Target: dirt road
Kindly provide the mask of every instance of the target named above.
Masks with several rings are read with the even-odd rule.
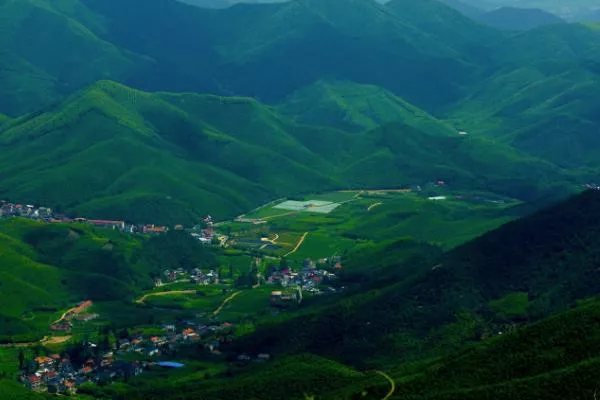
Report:
[[[179,294],[195,294],[197,290],[178,290],[180,291],[175,291],[159,292],[149,293],[141,297],[135,301],[136,303],[141,304],[146,300],[146,298],[153,296],[161,296]]]
[[[224,300],[220,307],[216,309],[213,313],[214,316],[217,316],[222,310],[226,305],[228,303],[232,300],[237,296],[243,292],[235,292]]]
[[[305,232],[300,239],[293,250],[284,255],[283,257],[286,257],[297,252],[304,242],[309,232]]]
[[[67,336],[60,336],[52,337],[44,336],[41,340],[33,342],[19,342],[3,344],[0,345],[0,348],[4,348],[17,347],[17,348],[24,347],[29,347],[40,344],[40,345],[49,344],[58,344],[65,343],[73,337],[69,335]]]
[[[371,211],[374,208],[379,206],[383,204],[384,203],[378,202],[373,204],[368,207],[367,211]]]

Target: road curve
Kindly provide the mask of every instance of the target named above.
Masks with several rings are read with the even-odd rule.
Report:
[[[296,245],[294,249],[283,256],[284,257],[286,257],[298,251],[298,250],[302,245],[306,238],[309,233],[310,232],[305,232]]]
[[[196,293],[196,290],[181,290],[177,291],[173,291],[159,292],[149,293],[141,297],[135,301],[135,302],[140,304],[145,302],[144,301],[149,297],[154,296],[161,296],[177,294],[192,294]]]
[[[389,400],[393,395],[396,389],[396,385],[395,382],[389,375],[382,371],[376,370],[375,373],[385,378],[390,384],[390,390],[388,393],[382,400]]]

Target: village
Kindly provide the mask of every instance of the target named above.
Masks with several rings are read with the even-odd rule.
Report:
[[[151,224],[135,224],[117,220],[109,220],[89,219],[81,217],[72,218],[55,212],[50,207],[19,204],[15,204],[5,200],[0,200],[0,218],[18,217],[41,221],[49,223],[59,223],[63,224],[74,223],[82,223],[101,228],[111,229],[131,234],[163,234],[168,232],[171,228],[166,226]],[[186,229],[182,224],[175,225],[172,229],[178,231],[189,231],[192,236],[204,244],[224,244],[227,238],[223,236],[216,236],[214,230],[214,222],[211,216],[207,216],[203,221],[204,225],[195,225],[194,227]]]
[[[26,387],[33,391],[60,394],[74,394],[82,385],[105,384],[120,380],[125,381],[154,368],[182,368],[184,364],[173,361],[164,361],[166,357],[174,357],[183,347],[192,346],[196,352],[199,345],[208,355],[221,356],[220,345],[231,341],[234,325],[230,323],[200,323],[193,321],[178,321],[171,324],[163,324],[161,328],[163,333],[159,335],[145,335],[141,333],[130,333],[126,330],[118,332],[118,336],[111,342],[107,337],[100,343],[85,341],[78,347],[72,348],[60,354],[39,355],[29,362],[22,360],[20,380]],[[241,362],[253,361],[264,362],[270,359],[270,354],[259,354],[252,356],[244,353],[237,356],[236,361]]]
[[[231,309],[234,297],[239,294],[252,293],[255,311],[263,310],[264,315],[276,315],[282,312],[293,312],[311,297],[336,294],[344,290],[339,277],[343,268],[341,256],[313,259],[297,259],[292,262],[244,247],[217,231],[217,225],[209,215],[200,224],[186,229],[182,224],[171,227],[150,224],[138,225],[116,220],[100,220],[81,218],[72,218],[53,212],[51,208],[0,201],[0,218],[25,218],[51,224],[86,224],[97,228],[114,230],[128,234],[160,235],[173,231],[184,231],[202,244],[227,248],[248,258],[247,267],[239,267],[234,275],[230,266],[228,275],[222,273],[227,266],[208,268],[171,268],[162,270],[154,279],[154,288],[135,301],[134,305],[162,313],[170,307],[168,300],[172,296],[188,296],[191,300],[205,297],[204,291],[226,298],[216,312],[198,308],[193,309],[195,317],[176,319],[169,323],[162,319],[154,325],[137,330],[135,326],[121,332],[112,332],[110,337],[99,335],[92,340],[86,335],[82,342],[74,341],[61,347],[62,351],[53,354],[47,347],[39,347],[32,359],[21,361],[19,380],[25,387],[33,391],[64,395],[76,394],[82,387],[122,382],[155,369],[184,367],[186,362],[182,355],[199,351],[219,364],[225,360],[242,365],[252,362],[266,362],[272,357],[268,354],[238,351],[232,354],[227,344],[232,342],[236,334],[237,318],[217,317],[218,311]],[[80,338],[93,327],[106,327],[107,318],[91,301],[87,300],[75,305],[48,326],[52,338]]]

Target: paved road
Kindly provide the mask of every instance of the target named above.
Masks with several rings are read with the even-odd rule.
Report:
[[[376,370],[375,373],[384,377],[390,384],[390,390],[388,393],[382,400],[387,400],[391,398],[395,392],[396,386],[395,382],[389,375],[382,371]]]

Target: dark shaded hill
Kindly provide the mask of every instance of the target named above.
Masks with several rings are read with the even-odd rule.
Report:
[[[494,36],[490,31],[484,35],[463,16],[449,14],[450,9],[426,4],[414,6],[409,14],[392,13],[392,8],[367,0],[296,0],[284,3],[253,5],[241,4],[225,9],[213,10],[190,6],[174,0],[148,0],[141,9],[137,0],[114,1],[76,0],[69,2],[51,2],[47,0],[4,3],[0,28],[7,33],[0,44],[13,67],[2,69],[6,82],[6,104],[1,104],[3,112],[15,115],[49,104],[100,79],[113,79],[141,89],[177,92],[202,92],[250,96],[269,102],[279,100],[300,88],[322,79],[348,80],[382,86],[422,107],[436,108],[459,98],[473,76],[483,68],[475,62],[478,56],[475,51],[465,53],[465,44],[480,49]],[[32,27],[71,45],[55,49],[57,40],[46,43],[44,38],[31,36]],[[425,15],[433,16],[434,11],[439,31],[431,31],[432,24],[423,24]],[[459,27],[466,24],[457,36],[449,26]],[[67,73],[73,65],[83,65],[74,73]],[[471,27],[478,30],[466,35]]]
[[[384,280],[378,283],[378,289],[351,296],[335,305],[277,325],[267,326],[250,336],[245,344],[258,349],[275,349],[283,352],[310,351],[328,355],[358,365],[369,366],[396,365],[401,361],[445,353],[449,350],[511,329],[514,325],[538,320],[576,305],[576,301],[598,294],[599,277],[597,270],[600,247],[597,220],[600,215],[600,192],[585,193],[540,213],[508,224],[450,252],[434,263],[420,265],[421,273],[412,273],[391,284]],[[400,272],[407,266],[396,265]]]
[[[305,85],[326,77],[374,84],[388,88],[420,106],[437,106],[460,95],[460,89],[476,67],[464,60],[453,44],[422,30],[390,13],[387,8],[370,0],[298,0],[286,3],[257,6],[239,5],[223,10],[206,10],[164,0],[148,0],[140,16],[136,1],[128,0],[116,3],[94,0],[82,0],[87,7],[107,20],[108,31],[102,36],[122,48],[151,57],[157,62],[151,76],[141,76],[130,82],[135,87],[175,91],[202,91],[249,95],[265,101],[274,101]],[[439,74],[439,66],[443,64],[447,74]]]

